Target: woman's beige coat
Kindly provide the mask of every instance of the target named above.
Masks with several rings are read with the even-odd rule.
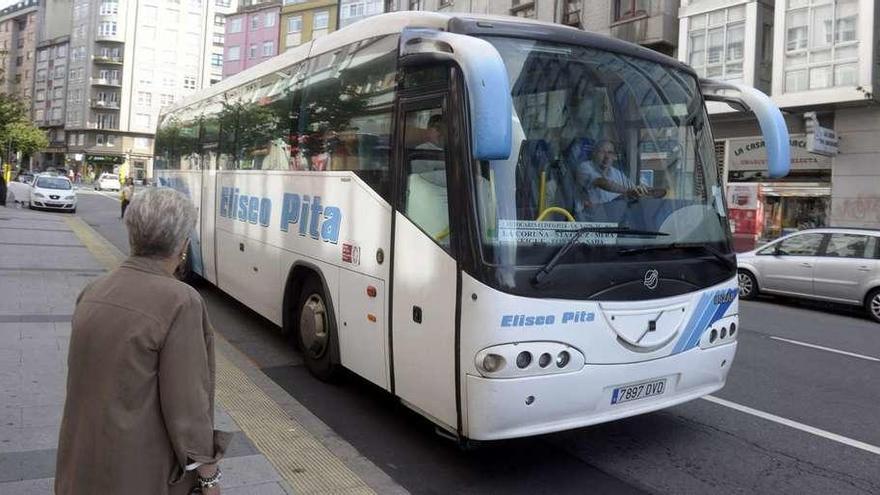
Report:
[[[194,471],[186,472],[185,465],[195,462],[211,463],[220,458],[228,440],[228,434],[213,431],[215,369],[213,336],[203,300],[194,289],[166,274],[154,259],[131,257],[111,273],[87,286],[79,296],[73,317],[68,364],[67,394],[59,441],[55,485],[56,494],[63,495],[123,494],[164,495],[188,494],[194,486]]]

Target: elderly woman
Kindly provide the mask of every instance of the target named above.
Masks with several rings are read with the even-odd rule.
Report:
[[[68,363],[67,397],[59,440],[55,486],[56,494],[118,494],[169,495],[188,494],[199,487],[204,494],[219,495],[220,470],[217,464],[228,442],[228,434],[213,430],[214,388],[214,352],[212,331],[203,300],[195,290],[172,277],[176,268],[185,258],[189,235],[195,224],[196,209],[186,197],[172,189],[148,189],[134,196],[125,217],[132,255],[117,269],[88,285],[79,295],[73,317]]]

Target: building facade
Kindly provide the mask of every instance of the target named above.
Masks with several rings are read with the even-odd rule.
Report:
[[[204,40],[206,53],[210,56],[209,63],[205,64],[205,73],[202,78],[207,81],[207,85],[212,85],[223,79],[224,61],[225,25],[227,17],[234,14],[237,10],[238,4],[238,0],[208,0],[208,19],[212,21],[212,26],[210,29],[210,36],[206,36]]]
[[[369,17],[380,14],[385,12],[385,6],[386,0],[341,0],[339,3],[339,27],[342,28]]]
[[[265,2],[241,5],[236,13],[226,16],[223,67],[222,76],[226,78],[269,59],[279,53],[279,31],[280,1]]]
[[[35,75],[35,60],[39,31],[39,27],[44,11],[41,0],[23,0],[0,11],[0,91],[19,98],[30,108]]]
[[[880,152],[880,107],[876,90],[878,82],[877,56],[877,3],[871,0],[789,0],[784,2],[701,0],[682,1],[680,24],[680,59],[692,65],[702,76],[743,83],[767,91],[785,114],[791,136],[792,172],[782,180],[770,180],[764,175],[760,133],[753,119],[723,106],[709,105],[719,156],[730,185],[754,184],[760,191],[763,216],[758,239],[769,239],[791,230],[816,226],[847,226],[880,228],[880,170],[876,158]]]
[[[337,29],[338,11],[339,2],[335,0],[284,0],[281,12],[281,35],[282,51],[294,47],[325,35]]]
[[[69,36],[62,36],[39,43],[36,53],[35,74],[32,109],[33,124],[45,131],[49,142],[48,148],[37,154],[35,164],[38,170],[49,167],[64,168],[66,154],[65,119],[67,95],[67,80],[69,63]]]
[[[212,1],[202,0],[174,3],[130,2],[119,0],[74,0],[72,11],[65,132],[68,148],[68,166],[88,175],[121,167],[121,173],[140,179],[151,175],[152,145],[160,109],[210,83],[206,76],[211,54],[204,40],[209,37],[214,18],[209,17]]]

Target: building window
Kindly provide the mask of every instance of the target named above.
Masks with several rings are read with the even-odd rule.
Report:
[[[408,10],[410,10],[417,11],[422,9],[422,4],[421,0],[409,0],[408,5]]]
[[[293,16],[288,18],[288,22],[287,33],[297,33],[301,32],[302,28],[302,16]]]
[[[51,119],[54,120],[61,120],[62,114],[62,108],[60,107],[54,107],[52,108]]]
[[[145,106],[150,106],[152,103],[152,94],[149,92],[144,92],[142,91],[137,93],[137,101],[138,105]]]
[[[36,121],[40,121],[44,120],[44,113],[45,113],[43,109],[37,109],[34,114],[34,117]]]
[[[168,106],[173,104],[174,102],[174,95],[172,94],[161,94],[160,97],[160,102],[161,106]]]
[[[313,23],[313,29],[317,30],[322,29],[327,29],[329,25],[329,11],[321,11],[314,14]]]
[[[105,141],[105,145],[109,147],[115,146],[115,135],[109,134],[106,137]]]
[[[55,87],[53,90],[53,99],[63,99],[64,95],[63,92],[63,87]]]
[[[270,14],[266,14],[265,16],[264,27],[271,27],[275,26],[276,22],[276,20],[274,16]]]
[[[524,18],[535,18],[535,0],[512,0],[511,8],[510,11],[511,15]]]
[[[250,29],[252,30],[256,30],[260,28],[260,16],[259,14],[255,14],[251,17],[250,24]]]
[[[95,135],[96,139],[96,145],[100,146],[104,145],[105,139],[105,135],[103,134],[97,134]]]
[[[40,69],[36,71],[36,81],[38,82],[42,82],[46,80],[47,76],[47,71],[44,69]]]
[[[857,32],[858,10],[858,0],[837,0],[833,2],[821,2],[814,0],[810,6],[806,0],[788,0],[785,22],[784,92],[794,92],[844,86],[856,86],[858,82],[858,39]]]
[[[224,26],[226,23],[226,18],[224,15],[220,14],[215,14],[214,19],[214,25],[217,26]]]
[[[226,59],[230,61],[236,61],[240,60],[240,46],[231,46],[226,49]]]
[[[262,49],[262,57],[270,57],[274,55],[275,47],[274,41],[267,41],[263,42]]]
[[[214,53],[211,56],[211,65],[217,67],[222,66],[223,62],[222,54]]]
[[[135,123],[137,127],[144,129],[150,128],[151,122],[151,116],[148,114],[140,113],[135,115]]]
[[[643,16],[647,14],[647,6],[648,0],[614,0],[614,21],[621,21]]]
[[[39,102],[45,100],[45,96],[46,94],[45,90],[40,89],[35,92],[35,101]]]
[[[38,61],[42,62],[48,60],[49,52],[48,50],[42,50],[38,52]]]
[[[258,49],[258,45],[252,43],[249,47],[249,53],[248,57],[249,59],[253,59],[257,57]]]
[[[215,0],[215,6],[225,8],[227,8],[231,6],[231,0]]]
[[[231,33],[240,33],[242,30],[242,18],[236,18],[229,21],[228,32]]]
[[[118,13],[118,0],[103,0],[100,6],[99,13],[101,15],[110,15]]]
[[[196,86],[197,82],[195,77],[191,76],[185,76],[183,80],[183,85],[184,89],[196,89]]]
[[[115,36],[117,33],[117,22],[113,21],[104,21],[99,23],[98,30],[98,34],[104,36]]]
[[[738,6],[730,8],[692,16],[689,23],[688,62],[700,76],[711,78],[727,80],[742,80],[744,57],[745,6]]]
[[[67,53],[67,45],[61,45],[56,48],[56,57],[58,58],[62,58],[66,57]]]

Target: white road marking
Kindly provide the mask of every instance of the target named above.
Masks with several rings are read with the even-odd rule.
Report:
[[[876,362],[880,362],[880,358],[849,352],[817,345],[789,339],[772,336],[768,337],[772,339],[806,347],[822,350],[865,360]]]
[[[770,421],[815,435],[871,453],[880,455],[880,447],[863,442],[804,424],[742,405],[710,395],[701,397],[707,401],[742,412]]]

